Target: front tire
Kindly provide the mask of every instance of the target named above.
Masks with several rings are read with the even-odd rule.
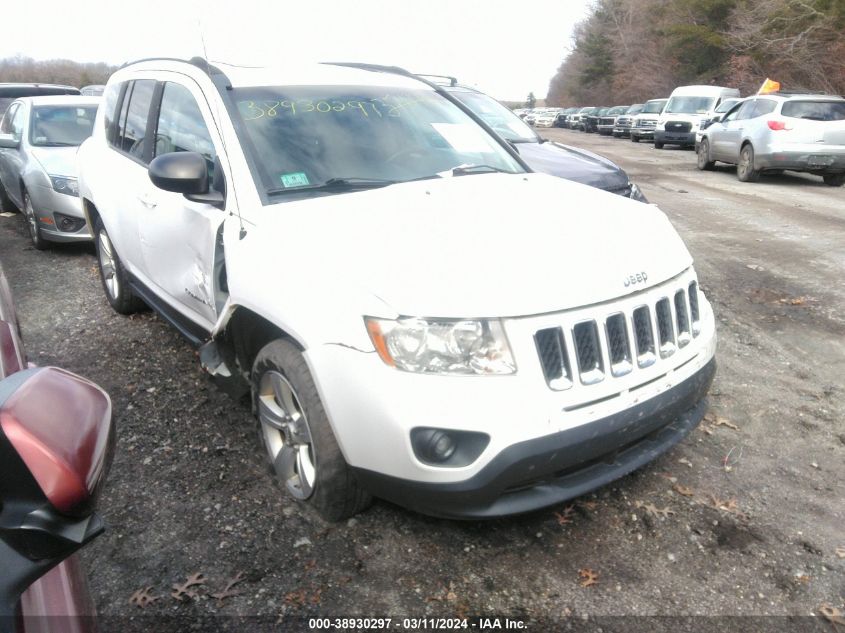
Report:
[[[295,499],[309,504],[327,521],[339,521],[357,514],[370,504],[372,498],[360,485],[343,457],[305,360],[297,348],[290,341],[280,339],[271,342],[261,349],[254,362],[251,375],[253,404],[258,420],[259,432],[271,465],[276,475],[288,493]]]
[[[709,151],[709,142],[705,139],[703,139],[699,146],[697,154],[697,166],[699,170],[713,170],[715,165],[715,161],[710,160]]]
[[[5,188],[0,181],[0,212],[12,212],[17,210],[17,208],[9,197]]]
[[[640,142],[640,138],[639,137],[632,134],[630,137],[631,142],[638,143]]]
[[[835,187],[839,187],[845,184],[845,173],[840,173],[838,174],[824,174],[823,177],[824,183],[829,186]]]
[[[28,193],[24,189],[23,194],[24,215],[27,223],[28,230],[33,246],[37,250],[45,250],[50,245],[44,238],[40,228],[38,218],[34,210],[31,199]]]
[[[759,179],[761,171],[754,168],[754,151],[751,144],[746,144],[741,150],[739,159],[739,163],[737,167],[737,177],[742,182],[755,182]]]
[[[128,275],[115,249],[101,220],[98,218],[95,223],[95,246],[98,258],[100,277],[106,297],[110,305],[117,313],[127,315],[137,312],[143,308],[143,302],[134,295],[129,285]]]
[[[657,149],[662,149],[664,148],[664,144],[663,142],[655,141],[654,144],[654,148]]]

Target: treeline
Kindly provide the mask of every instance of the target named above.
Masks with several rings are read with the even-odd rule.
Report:
[[[780,81],[784,90],[806,89],[845,95],[845,0],[596,0],[592,15],[576,27],[570,52],[550,82],[547,104],[561,106],[630,103],[668,95],[675,86],[688,84],[714,84],[740,88],[743,95],[755,92],[766,77]]]
[[[95,84],[105,84],[109,76],[115,71],[116,67],[102,63],[81,63],[63,59],[37,61],[28,57],[16,56],[0,60],[0,82],[50,83],[68,85],[79,87]]]

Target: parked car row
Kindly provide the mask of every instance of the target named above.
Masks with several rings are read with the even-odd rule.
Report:
[[[696,148],[698,169],[709,170],[718,162],[737,165],[737,177],[744,182],[755,182],[762,173],[777,173],[787,170],[808,172],[820,176],[829,186],[842,186],[845,181],[845,98],[833,95],[777,92],[741,98],[738,90],[716,86],[683,86],[675,89],[669,98],[649,100],[645,103],[611,108],[587,107],[563,115],[563,127],[618,137],[629,136],[632,142],[653,141],[655,149],[662,149],[668,145]]]

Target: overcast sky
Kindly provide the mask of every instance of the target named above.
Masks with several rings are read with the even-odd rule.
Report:
[[[549,81],[568,50],[573,25],[585,17],[592,0],[555,0],[539,3],[514,2],[509,0],[274,0],[145,0],[141,1],[67,0],[10,1],[3,2],[0,58],[19,54],[39,59],[66,58],[78,61],[105,61],[114,64],[149,56],[189,57],[202,54],[200,22],[210,59],[242,64],[294,64],[309,61],[360,61],[403,66],[416,72],[456,75],[464,83],[473,85],[501,100],[524,100],[530,90],[540,99],[547,93]]]

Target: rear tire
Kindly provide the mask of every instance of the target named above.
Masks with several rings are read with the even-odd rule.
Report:
[[[134,295],[130,287],[128,275],[115,249],[101,220],[98,218],[95,223],[94,233],[95,247],[99,265],[100,277],[107,300],[116,313],[127,315],[137,312],[142,309],[144,305],[143,301]]]
[[[663,149],[664,147],[664,143],[662,142],[655,141],[654,144],[654,148],[657,149]]]
[[[24,208],[23,212],[26,220],[28,229],[33,246],[37,250],[44,250],[48,248],[49,244],[44,238],[41,231],[38,218],[34,210],[30,196],[24,189],[23,192],[23,202]]]
[[[754,150],[750,143],[742,147],[737,168],[737,177],[742,182],[756,182],[760,176],[760,170],[754,168]]]
[[[251,376],[253,404],[258,420],[259,433],[270,463],[283,486],[295,500],[310,504],[326,521],[339,521],[350,517],[365,509],[371,502],[371,496],[360,485],[343,457],[307,365],[299,350],[287,340],[279,339],[267,344],[258,354],[253,364]]]
[[[631,142],[638,143],[639,143],[640,139],[638,136],[634,136],[633,133],[630,137]]]
[[[709,142],[705,139],[703,139],[699,146],[697,154],[697,166],[699,170],[713,170],[715,165],[715,161],[710,160],[709,151]]]
[[[835,187],[839,187],[845,184],[845,173],[840,173],[838,174],[824,174],[823,177],[824,183],[829,186]]]

